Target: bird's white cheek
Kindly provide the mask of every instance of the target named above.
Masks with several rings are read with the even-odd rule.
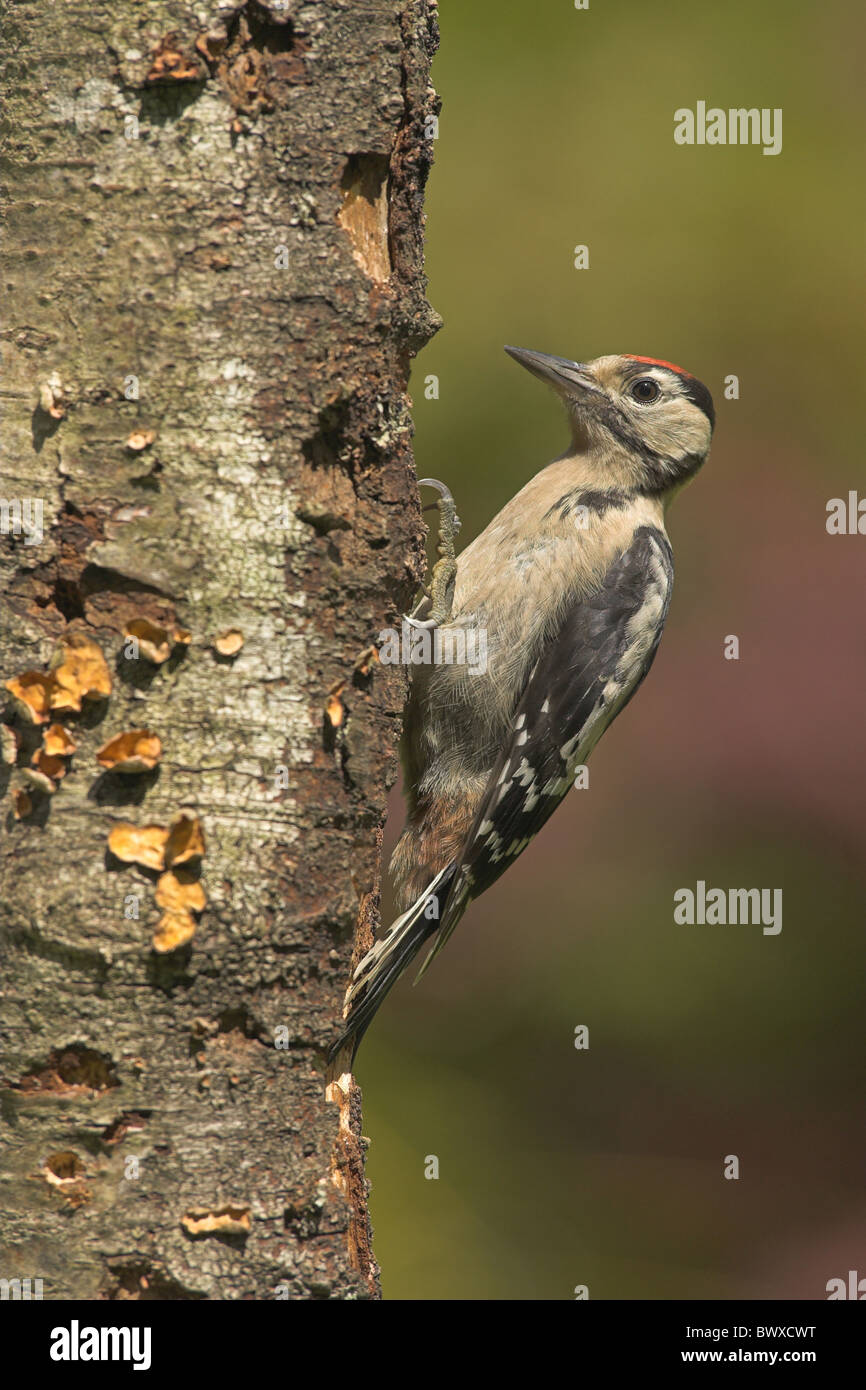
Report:
[[[701,414],[687,407],[683,407],[672,418],[670,414],[653,414],[650,407],[634,423],[646,445],[666,458],[681,459],[693,455],[701,456],[708,451],[710,439],[709,424]]]

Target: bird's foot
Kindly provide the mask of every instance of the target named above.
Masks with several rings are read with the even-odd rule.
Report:
[[[443,625],[450,620],[453,609],[453,600],[457,571],[455,548],[455,538],[461,526],[452,494],[445,484],[433,478],[419,479],[419,487],[429,486],[438,490],[440,494],[437,504],[440,516],[437,550],[439,558],[433,567],[430,585],[409,615],[405,615],[405,621],[411,626],[428,630]],[[422,620],[417,616],[428,601],[430,617]]]

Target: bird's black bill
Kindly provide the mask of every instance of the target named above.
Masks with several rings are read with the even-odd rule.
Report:
[[[584,364],[567,359],[505,344],[505,351],[515,360],[540,379],[552,385],[561,392],[576,394],[583,392],[598,392],[599,388],[590,377]]]

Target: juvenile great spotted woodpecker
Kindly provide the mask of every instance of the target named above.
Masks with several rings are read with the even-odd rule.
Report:
[[[642,682],[655,656],[670,602],[674,565],[663,518],[671,498],[694,476],[708,455],[715,420],[709,389],[683,369],[663,360],[629,355],[604,356],[584,363],[508,346],[511,357],[554,388],[566,407],[572,436],[567,451],[536,474],[457,558],[450,615],[437,617],[441,637],[465,642],[471,629],[486,632],[486,671],[459,664],[413,665],[402,747],[409,818],[391,862],[402,914],[359,962],[346,995],[344,1031],[329,1055],[350,1065],[361,1038],[384,997],[427,940],[436,937],[421,973],[445,944],[468,906],[508,868],[561,802],[593,747]]]

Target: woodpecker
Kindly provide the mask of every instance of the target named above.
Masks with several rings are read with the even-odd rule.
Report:
[[[344,1031],[328,1058],[352,1063],[361,1037],[388,991],[430,937],[436,938],[418,978],[447,941],[468,906],[510,866],[562,801],[601,735],[632,697],[652,665],[667,615],[673,580],[672,552],[665,528],[665,507],[706,461],[715,424],[710,390],[681,367],[649,356],[607,355],[584,363],[514,347],[505,347],[512,358],[554,389],[566,408],[572,437],[568,450],[532,477],[456,560],[456,578],[442,633],[486,631],[487,661],[484,673],[459,664],[413,665],[402,747],[409,816],[391,863],[401,915],[359,962],[347,992]]]

